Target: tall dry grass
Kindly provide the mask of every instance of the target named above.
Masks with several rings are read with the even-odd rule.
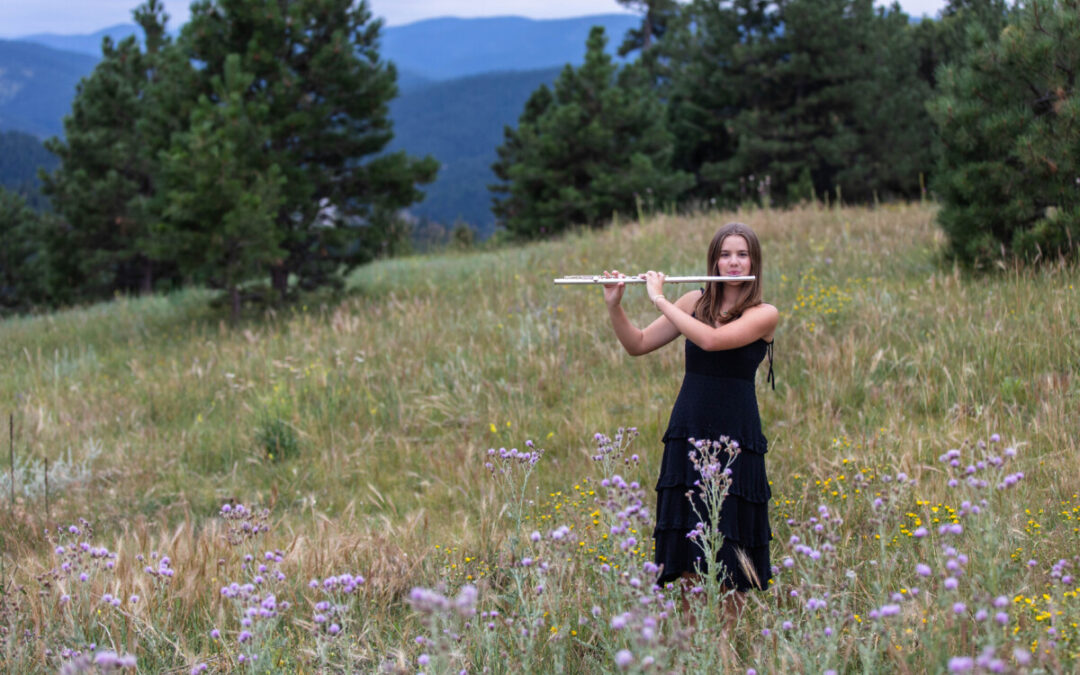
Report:
[[[521,551],[505,513],[506,501],[483,467],[488,448],[522,446],[527,438],[547,450],[530,483],[529,530],[592,522],[593,434],[635,425],[642,462],[624,477],[650,487],[658,462],[659,438],[680,383],[682,354],[675,345],[643,359],[627,358],[611,335],[599,290],[553,287],[551,277],[613,269],[702,273],[706,244],[721,223],[738,219],[754,227],[764,243],[766,299],[782,310],[776,345],[777,391],[759,388],[774,494],[774,559],[787,558],[790,538],[824,505],[844,514],[835,562],[793,579],[778,573],[776,588],[759,597],[720,663],[763,669],[816,668],[799,638],[776,645],[776,625],[805,610],[785,592],[856,572],[861,582],[835,592],[847,605],[830,629],[849,636],[822,663],[860,663],[871,668],[941,669],[959,652],[986,645],[961,631],[920,656],[893,637],[871,639],[857,631],[875,599],[911,586],[903,572],[930,555],[910,535],[918,526],[963,508],[938,455],[996,432],[1018,448],[1024,479],[996,504],[990,533],[969,545],[980,570],[1006,570],[998,584],[1018,606],[998,642],[1002,649],[1041,634],[1031,651],[1040,668],[1061,669],[1076,661],[1076,598],[1048,592],[1051,566],[1077,552],[1077,426],[1080,410],[1077,269],[1059,264],[970,276],[941,262],[932,206],[876,208],[761,210],[656,218],[520,248],[386,260],[358,271],[345,298],[266,314],[231,329],[200,292],[132,299],[0,324],[0,410],[16,419],[16,500],[0,511],[7,666],[46,671],[107,638],[152,670],[186,669],[200,659],[221,671],[237,667],[241,645],[208,637],[213,627],[237,626],[232,606],[218,594],[220,584],[251,572],[242,555],[280,551],[281,591],[303,604],[307,580],[350,571],[366,578],[345,647],[319,637],[303,619],[285,622],[264,642],[260,668],[365,669],[388,663],[410,668],[423,648],[411,641],[426,616],[403,600],[414,586],[477,584],[505,602]],[[117,554],[116,564],[78,586],[92,604],[106,592],[142,600],[87,627],[94,606],[58,605],[59,581],[45,587],[40,576],[58,565],[55,530],[80,519],[92,521],[96,543]],[[536,657],[560,654],[565,668],[611,669],[616,635],[609,630],[576,647],[517,645]],[[249,542],[230,546],[218,510],[225,502],[268,507],[272,529]],[[871,502],[881,476],[901,473],[918,482],[879,515]],[[589,614],[588,591],[568,573],[559,586],[570,598],[545,612]],[[167,583],[133,560],[156,552],[170,557],[175,574]],[[496,648],[477,638],[460,658],[510,666]],[[642,294],[630,289],[625,305],[640,323],[656,315]],[[956,623],[947,606],[926,605],[923,618]],[[9,496],[5,414],[1,496]],[[44,460],[53,468],[48,508],[44,496]],[[1046,638],[1047,612],[1054,612],[1054,635]]]

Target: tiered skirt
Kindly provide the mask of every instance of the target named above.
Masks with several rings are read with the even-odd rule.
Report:
[[[655,541],[655,563],[662,568],[658,580],[661,585],[679,579],[684,573],[697,574],[705,570],[704,552],[697,541],[687,537],[699,522],[710,523],[717,517],[723,542],[717,558],[720,580],[725,586],[742,591],[766,588],[771,577],[769,543],[772,538],[767,509],[771,495],[764,459],[766,444],[759,430],[754,438],[742,446],[731,467],[731,485],[718,514],[709,513],[695,484],[701,477],[688,456],[693,447],[688,438],[707,440],[707,436],[691,436],[687,430],[671,429],[664,439],[665,447],[657,486],[657,522],[653,534]],[[682,437],[672,437],[672,431]]]

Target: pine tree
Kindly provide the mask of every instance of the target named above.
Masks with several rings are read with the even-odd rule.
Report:
[[[23,198],[0,187],[0,313],[26,310],[48,301],[47,274],[44,239],[47,216],[39,214],[29,208]]]
[[[154,246],[173,253],[185,274],[227,291],[234,322],[241,310],[240,285],[263,273],[284,254],[277,246],[281,238],[275,223],[281,199],[282,173],[277,165],[267,163],[265,130],[256,123],[265,116],[265,103],[244,101],[254,75],[242,72],[238,55],[228,56],[223,78],[214,78],[214,102],[203,95],[192,114],[190,131],[174,135],[171,150],[162,156],[162,188],[167,197],[162,223],[155,235]]]
[[[868,201],[874,196],[909,196],[919,193],[919,173],[931,164],[928,119],[922,105],[929,92],[916,76],[915,47],[903,13],[874,9],[872,0],[697,0],[688,7],[684,35],[676,40],[670,102],[670,125],[678,140],[679,167],[696,173],[695,199],[729,202],[748,200],[796,201],[836,190],[851,200]]]
[[[619,4],[628,8],[639,11],[643,16],[640,28],[629,30],[618,50],[619,56],[626,56],[636,51],[648,52],[655,43],[663,38],[669,26],[679,13],[679,5],[677,0],[616,0]]]
[[[397,94],[395,67],[379,59],[378,44],[381,21],[373,20],[366,3],[343,0],[298,0],[287,3],[265,0],[206,0],[192,4],[191,17],[181,37],[190,58],[203,64],[201,92],[212,102],[218,102],[211,82],[223,77],[228,55],[237,55],[240,70],[254,76],[243,97],[250,119],[265,139],[257,164],[261,168],[276,165],[284,178],[274,223],[282,256],[269,269],[272,286],[283,296],[287,293],[289,276],[294,274],[302,288],[341,283],[342,273],[386,250],[401,230],[399,211],[423,197],[416,186],[434,180],[438,164],[431,158],[417,160],[400,153],[383,153],[393,134],[386,103]]]
[[[566,66],[549,94],[544,87],[531,97],[516,131],[508,131],[494,170],[504,184],[491,187],[496,194],[494,210],[504,228],[515,237],[536,237],[557,233],[575,225],[599,226],[616,212],[635,213],[640,200],[660,204],[673,202],[693,181],[689,175],[671,170],[673,142],[663,123],[663,109],[643,69],[630,67],[619,70],[604,50],[606,42],[603,29],[595,26],[588,37],[585,63],[578,68]]]
[[[696,0],[683,8],[680,21],[672,28],[673,33],[659,48],[673,65],[667,96],[668,125],[675,138],[675,167],[694,174],[696,184],[687,196],[700,202],[733,204],[753,198],[753,191],[747,192],[746,178],[731,166],[740,141],[734,125],[737,118],[756,104],[755,92],[760,85],[759,55],[776,36],[781,17],[772,0],[737,0],[730,2],[711,0]]]
[[[504,143],[496,149],[498,159],[492,166],[492,171],[500,182],[489,186],[489,190],[493,193],[492,212],[500,222],[517,222],[524,213],[527,204],[544,202],[555,198],[558,187],[548,181],[542,171],[526,172],[522,168],[517,169],[516,182],[511,180],[511,169],[522,166],[531,158],[527,154],[539,141],[540,130],[539,123],[542,117],[554,103],[554,97],[547,85],[542,84],[528,99],[516,127],[504,126]],[[539,234],[546,234],[541,224]]]
[[[945,64],[956,62],[968,51],[969,34],[973,31],[995,39],[1009,19],[1012,9],[1007,0],[950,0],[942,10],[940,19],[935,21],[922,21],[911,28],[918,48],[919,76],[933,88],[937,87],[937,71]]]
[[[58,300],[108,297],[116,291],[152,290],[156,272],[169,277],[175,268],[168,259],[156,260],[148,255],[150,226],[155,217],[148,205],[155,197],[156,156],[167,144],[172,131],[185,122],[183,90],[193,68],[179,56],[165,30],[167,19],[159,0],[150,0],[135,11],[135,18],[145,31],[146,51],[133,36],[115,44],[108,37],[103,40],[103,58],[92,73],[79,84],[71,114],[64,119],[65,137],[49,139],[47,148],[60,158],[61,165],[54,173],[43,176],[43,189],[70,228],[59,255],[52,256],[59,277]]]
[[[972,31],[972,49],[963,60],[940,71],[940,96],[931,103],[931,113],[938,126],[942,149],[934,187],[943,204],[938,218],[949,240],[949,252],[956,260],[981,266],[1005,254],[1029,260],[1075,255],[1080,239],[1080,95],[1077,79],[1080,68],[1080,0],[1033,0],[1020,8],[996,39],[981,30]]]

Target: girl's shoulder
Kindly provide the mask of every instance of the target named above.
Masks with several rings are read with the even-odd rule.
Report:
[[[687,312],[686,307],[694,307],[703,294],[702,289],[694,289],[681,295],[676,302],[676,305],[682,308]]]
[[[743,314],[751,313],[760,314],[764,316],[771,316],[778,317],[779,313],[778,309],[772,305],[764,302],[745,309]]]
[[[763,332],[761,338],[767,343],[771,343],[774,337],[774,333],[779,321],[779,310],[774,306],[767,303],[762,303],[746,309],[743,313],[743,318],[749,317],[758,325]]]

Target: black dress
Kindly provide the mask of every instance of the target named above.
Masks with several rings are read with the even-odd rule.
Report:
[[[685,343],[686,373],[663,439],[665,447],[657,486],[657,523],[654,531],[656,564],[661,567],[659,584],[675,580],[685,572],[695,573],[695,563],[705,555],[699,545],[685,536],[700,520],[692,508],[686,492],[694,491],[698,512],[706,512],[693,484],[699,477],[688,456],[692,446],[687,439],[718,440],[722,435],[738,442],[741,451],[732,465],[732,484],[719,513],[719,525],[725,539],[718,559],[723,565],[725,585],[744,591],[751,588],[765,588],[771,576],[769,545],[771,534],[768,518],[768,504],[771,494],[764,462],[768,442],[762,432],[754,384],[757,367],[768,353],[770,382],[772,378],[772,344],[761,340],[736,349],[708,352],[687,339]],[[737,548],[746,554],[754,574],[749,576],[740,564]]]

